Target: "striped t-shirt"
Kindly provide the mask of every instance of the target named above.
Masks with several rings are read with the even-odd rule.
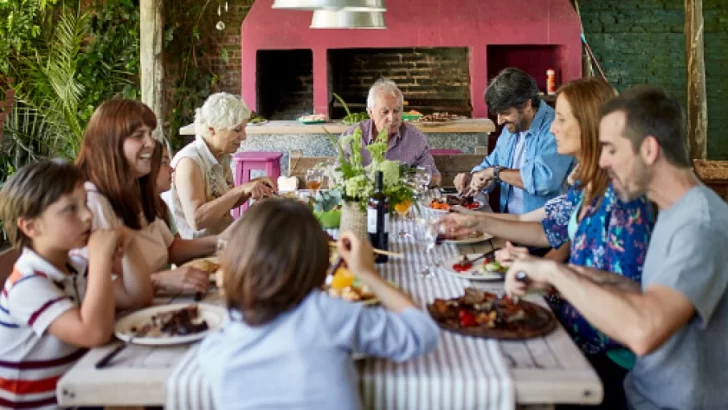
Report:
[[[87,262],[83,257],[70,256],[67,268],[71,275],[62,272],[29,248],[25,248],[17,261],[0,294],[0,408],[56,408],[56,384],[61,377],[87,350],[68,344],[45,332],[51,323],[67,310],[80,306],[81,299],[85,291]]]

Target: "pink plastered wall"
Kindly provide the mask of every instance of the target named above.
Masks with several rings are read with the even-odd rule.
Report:
[[[537,59],[532,67],[520,67],[535,76],[540,84],[545,82],[544,60],[557,70],[558,84],[581,77],[581,50],[579,18],[568,0],[388,0],[385,16],[387,30],[333,30],[309,29],[313,12],[272,9],[273,0],[257,0],[241,26],[242,84],[242,97],[250,107],[257,107],[256,71],[256,53],[260,50],[311,49],[313,56],[313,107],[315,112],[328,114],[329,101],[327,50],[345,48],[458,47],[469,47],[470,91],[474,117],[485,117],[487,113],[483,96],[488,80],[498,73],[493,71],[512,62],[527,65],[531,59],[528,55],[518,56],[517,50],[512,53],[502,47],[488,47],[510,45],[530,46],[549,45],[554,50],[552,54]]]

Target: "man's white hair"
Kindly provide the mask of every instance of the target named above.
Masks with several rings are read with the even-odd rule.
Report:
[[[399,98],[400,102],[402,106],[404,101],[402,92],[399,89],[394,81],[386,79],[378,79],[372,86],[369,90],[367,101],[367,108],[373,110],[376,103],[377,98],[381,95],[385,93],[389,93],[389,94]]]
[[[216,130],[232,129],[250,118],[251,112],[243,100],[229,93],[221,92],[209,96],[202,106],[196,109],[194,125],[196,135],[206,137],[209,133],[209,128]]]

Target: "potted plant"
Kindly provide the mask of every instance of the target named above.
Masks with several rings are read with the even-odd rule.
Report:
[[[382,171],[384,178],[384,192],[387,196],[390,204],[390,212],[394,212],[394,206],[399,203],[407,201],[414,202],[414,190],[407,184],[399,162],[384,159],[388,144],[388,136],[386,130],[380,132],[374,142],[364,148],[370,153],[371,163],[365,166],[362,162],[362,129],[358,126],[351,135],[345,136],[338,140],[327,132],[329,138],[336,148],[338,155],[337,165],[333,166],[329,176],[333,188],[339,191],[343,202],[340,227],[341,230],[350,230],[362,238],[367,238],[366,223],[366,210],[369,198],[375,189],[375,175],[377,171]]]
[[[333,96],[341,103],[347,114],[342,121],[345,125],[354,125],[366,120],[370,118],[367,112],[351,113],[348,106],[342,98],[337,94],[333,92]]]

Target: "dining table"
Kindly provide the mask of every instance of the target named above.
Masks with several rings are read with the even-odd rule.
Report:
[[[359,375],[362,404],[365,409],[474,409],[479,408],[510,409],[514,408],[545,409],[557,404],[596,404],[601,402],[603,391],[599,376],[560,324],[549,334],[524,340],[498,340],[466,336],[442,330],[438,347],[431,354],[401,363],[374,357],[354,358]],[[131,343],[103,368],[97,369],[95,364],[122,342],[116,341],[104,346],[91,349],[57,383],[57,397],[60,406],[104,406],[108,407],[161,406],[172,409],[213,409],[214,405],[210,389],[200,371],[196,355],[199,343],[163,346],[150,346]],[[452,298],[462,295],[466,287],[473,287],[499,294],[503,293],[503,280],[487,281],[466,279],[449,270],[444,262],[462,254],[481,254],[503,247],[505,242],[497,238],[465,244],[444,243],[428,248],[421,236],[421,226],[414,219],[397,217],[390,226],[390,251],[401,253],[403,258],[390,257],[387,263],[378,265],[381,275],[407,293],[423,309],[436,298]],[[170,295],[155,298],[155,304],[198,303],[222,306],[225,302],[214,287],[200,302],[195,301],[193,295]],[[544,298],[537,293],[524,297],[528,301],[547,307]],[[423,274],[428,266],[434,274]]]

